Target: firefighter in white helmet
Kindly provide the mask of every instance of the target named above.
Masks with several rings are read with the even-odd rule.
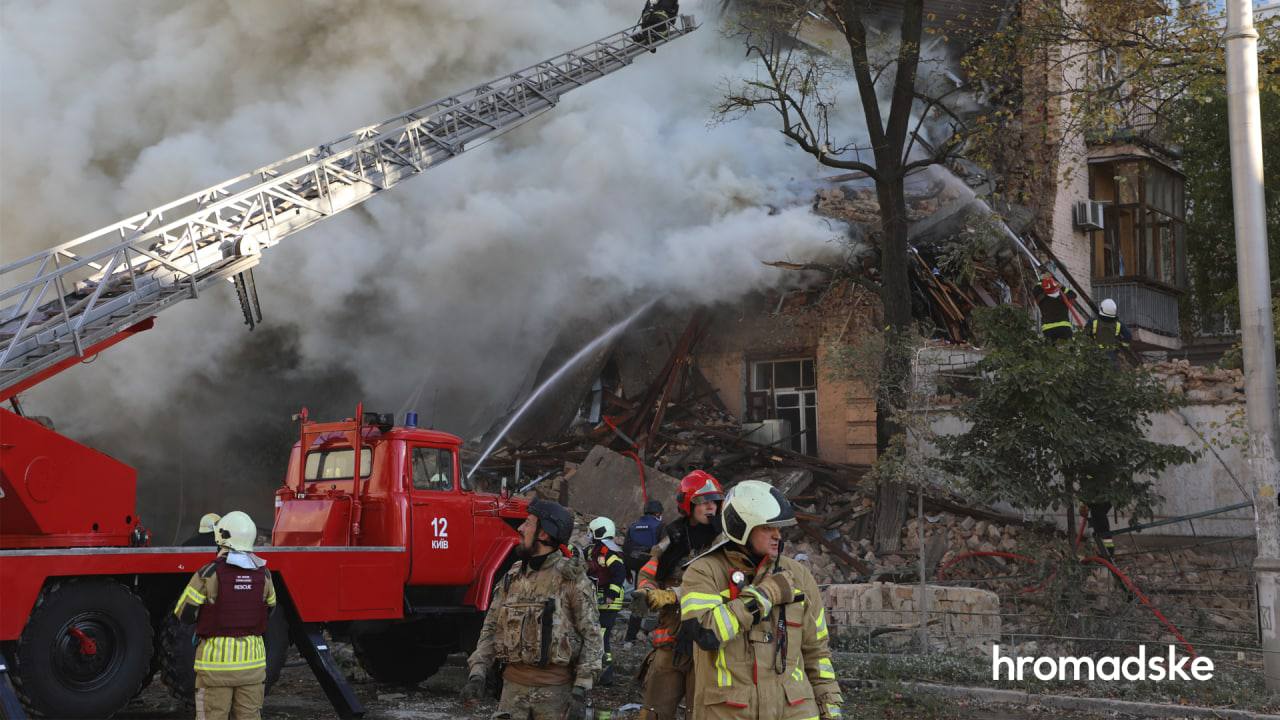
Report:
[[[210,512],[203,515],[199,520],[197,532],[182,543],[182,546],[201,547],[216,547],[217,545],[214,535],[215,526],[221,517],[219,514]]]
[[[253,553],[257,530],[254,522],[245,512],[233,511],[217,520],[213,533],[219,548],[217,557],[194,574],[175,607],[174,614],[183,622],[196,624],[197,645],[195,659],[197,717],[211,720],[228,717],[243,720],[260,718],[266,675],[266,653],[263,639],[270,610],[276,605],[275,590],[265,561]]]
[[[603,666],[597,684],[604,686],[611,685],[613,680],[613,663],[610,634],[613,626],[622,607],[626,572],[622,550],[615,541],[616,531],[615,523],[609,517],[597,517],[588,526],[592,543],[587,559],[587,571],[596,585],[596,598],[603,643]]]
[[[694,696],[690,708],[691,718],[796,720],[819,717],[825,720],[841,717],[842,698],[830,656],[827,624],[821,594],[811,573],[803,564],[782,555],[781,528],[796,523],[793,509],[781,492],[762,481],[743,481],[728,491],[722,509],[722,535],[711,549],[693,561],[684,574],[680,604],[682,621],[696,620],[702,629],[694,653]]]

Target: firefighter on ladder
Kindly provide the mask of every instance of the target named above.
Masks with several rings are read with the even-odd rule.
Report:
[[[726,496],[721,517],[722,534],[713,548],[693,561],[685,572],[681,592],[681,622],[696,622],[703,634],[694,653],[694,693],[690,718],[799,720],[840,718],[843,700],[830,657],[825,610],[817,583],[805,565],[782,555],[781,527],[795,524],[794,511],[781,492],[766,483],[747,480],[736,485]]]
[[[677,502],[682,517],[667,526],[665,537],[654,547],[649,561],[638,573],[636,601],[657,612],[657,625],[649,635],[653,648],[643,662],[640,675],[643,691],[642,707],[639,720],[674,720],[680,701],[689,695],[688,679],[691,668],[691,631],[697,631],[692,625],[682,633],[679,603],[681,579],[685,562],[711,546],[718,531],[714,522],[724,495],[720,481],[704,471],[694,470],[683,478],[678,489]]]
[[[598,517],[588,525],[592,540],[588,563],[588,573],[595,581],[597,602],[603,646],[603,668],[597,683],[603,686],[611,685],[613,680],[613,663],[610,633],[622,607],[626,572],[621,548],[615,543],[616,527],[610,518]]]
[[[245,720],[260,718],[266,677],[266,655],[263,635],[266,631],[268,614],[276,604],[275,590],[265,561],[252,552],[257,530],[251,518],[245,512],[233,511],[218,520],[213,531],[219,550],[215,560],[194,573],[175,607],[174,614],[184,623],[195,622],[198,641],[195,654],[196,694],[195,701],[198,720],[234,719]]]
[[[502,694],[494,718],[545,720],[582,717],[586,713],[587,697],[601,664],[602,644],[593,585],[586,573],[585,565],[567,549],[573,529],[573,517],[565,507],[550,501],[535,498],[528,506],[529,514],[519,528],[521,543],[517,549],[519,560],[501,580],[486,615],[475,651],[468,657],[469,677],[460,694],[465,706],[483,694],[487,672],[496,660],[505,663]]]

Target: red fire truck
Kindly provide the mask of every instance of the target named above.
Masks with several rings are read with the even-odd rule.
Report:
[[[25,709],[51,717],[107,717],[118,711],[158,673],[180,694],[191,691],[191,629],[169,618],[189,575],[211,559],[210,549],[152,546],[135,508],[136,470],[24,416],[17,394],[145,329],[167,308],[230,279],[250,328],[261,320],[252,272],[265,251],[286,237],[449,159],[554,107],[562,94],[624,67],[646,52],[696,29],[692,17],[658,30],[632,27],[499,79],[419,108],[0,268],[0,400],[13,406],[0,414],[0,710],[8,718],[23,717]],[[274,575],[281,601],[267,628],[268,682],[278,676],[290,643],[304,656],[340,717],[359,717],[364,710],[333,662],[326,638],[350,639],[364,668],[376,679],[412,683],[433,674],[452,650],[473,647],[493,583],[510,561],[526,506],[508,495],[479,492],[462,472],[459,437],[358,410],[341,422],[314,423],[303,410],[283,487],[277,493],[271,546],[260,549]]]

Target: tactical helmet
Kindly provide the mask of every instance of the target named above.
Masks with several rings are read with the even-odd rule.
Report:
[[[694,470],[686,475],[681,481],[678,492],[678,503],[680,511],[687,516],[692,514],[692,505],[703,502],[718,502],[724,499],[723,489],[719,481],[707,472],[700,470]]]
[[[615,523],[609,518],[601,516],[595,519],[587,526],[593,539],[598,540],[615,537],[617,533]]]
[[[644,505],[644,513],[651,515],[659,515],[663,513],[663,506],[661,502],[655,499],[651,499]]]
[[[220,546],[243,552],[252,552],[257,533],[256,526],[250,516],[241,511],[232,511],[218,520],[215,526],[215,541]]]
[[[555,545],[563,545],[568,543],[573,531],[573,519],[571,513],[558,503],[538,498],[530,502],[528,506],[528,512],[539,519],[539,528],[550,536]]]
[[[216,525],[221,517],[218,513],[214,513],[210,512],[203,515],[200,519],[198,527],[198,533],[202,534],[214,532]]]
[[[1113,318],[1116,317],[1117,311],[1117,306],[1114,300],[1109,298],[1101,300],[1100,307],[1100,314],[1105,317]]]
[[[746,480],[734,486],[725,497],[721,518],[723,532],[729,539],[741,545],[746,545],[752,530],[757,526],[783,527],[797,524],[794,511],[790,503],[778,489],[762,481]]]

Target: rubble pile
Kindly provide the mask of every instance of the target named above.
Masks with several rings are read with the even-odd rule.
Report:
[[[1167,388],[1173,393],[1184,397],[1190,402],[1222,402],[1243,401],[1244,393],[1244,383],[1242,370],[1207,367],[1194,365],[1186,360],[1173,360],[1152,363],[1148,365],[1152,373],[1162,380]]]

